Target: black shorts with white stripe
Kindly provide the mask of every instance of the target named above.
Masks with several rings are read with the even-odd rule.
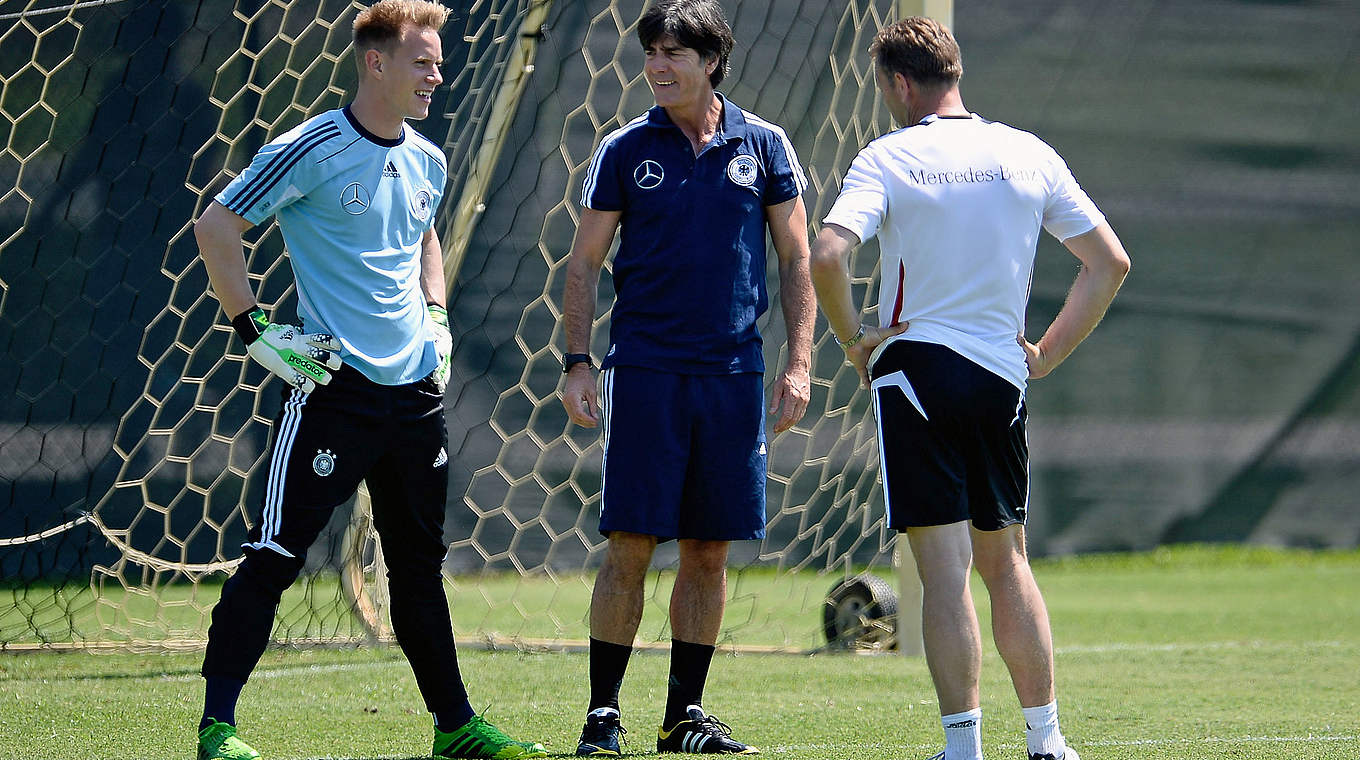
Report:
[[[870,370],[877,421],[880,459],[889,524],[894,530],[948,524],[968,520],[979,530],[997,530],[1026,520],[1028,495],[1028,451],[1025,428],[1027,415],[1022,392],[1009,382],[940,344],[900,339],[886,348]]]

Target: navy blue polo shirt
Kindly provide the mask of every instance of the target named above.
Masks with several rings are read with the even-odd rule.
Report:
[[[697,157],[688,138],[658,106],[605,137],[592,159],[583,188],[582,205],[596,210],[621,212],[621,241],[612,267],[616,298],[611,317],[611,344],[601,366],[639,366],[686,374],[719,374],[764,371],[762,344],[755,322],[767,309],[765,208],[799,197],[807,184],[790,140],[779,127],[733,105],[719,94],[723,109],[719,132]]]

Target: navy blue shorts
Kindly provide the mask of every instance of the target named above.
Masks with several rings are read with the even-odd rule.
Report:
[[[949,524],[970,519],[976,529],[991,531],[1026,521],[1028,494],[1028,452],[1025,429],[1027,414],[1020,389],[943,345],[900,339],[886,347],[871,369],[888,524],[895,530]]]
[[[606,535],[617,530],[669,539],[740,540],[765,537],[766,448],[763,379],[760,373],[716,375],[687,375],[619,365],[601,372],[601,402],[604,450],[600,531]]]

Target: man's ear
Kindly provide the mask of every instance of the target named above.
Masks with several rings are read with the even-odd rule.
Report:
[[[900,72],[892,72],[892,79],[895,90],[902,93],[914,95],[918,88],[917,84]]]
[[[367,69],[371,72],[381,74],[382,70],[382,54],[378,49],[371,48],[365,52],[365,64]]]

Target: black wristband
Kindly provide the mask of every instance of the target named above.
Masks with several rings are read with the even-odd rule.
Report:
[[[593,369],[594,365],[590,354],[577,354],[569,353],[564,355],[563,360],[563,374],[568,373],[575,364],[584,363]]]
[[[269,324],[268,318],[260,307],[256,306],[232,318],[231,325],[247,346],[257,340]]]

